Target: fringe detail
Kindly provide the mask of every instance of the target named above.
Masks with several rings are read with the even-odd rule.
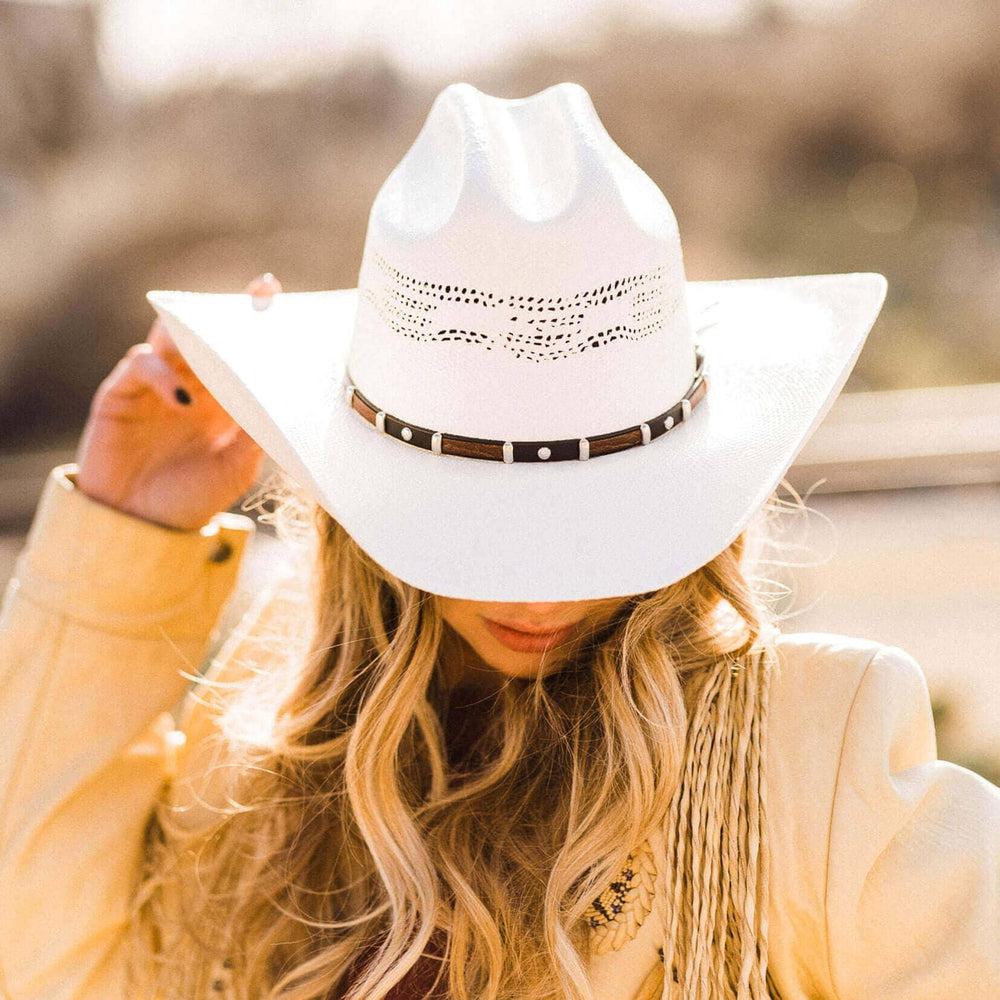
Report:
[[[664,927],[663,968],[666,985],[661,994],[664,1000],[779,1000],[768,975],[768,909],[770,862],[767,840],[766,740],[771,676],[777,662],[772,632],[763,634],[743,665],[722,657],[703,684],[691,716],[681,779],[671,803],[667,826],[665,892],[659,894]]]

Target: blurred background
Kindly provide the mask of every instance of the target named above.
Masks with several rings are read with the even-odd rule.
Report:
[[[886,304],[843,394],[789,475],[814,512],[795,527],[794,589],[782,598],[788,629],[862,634],[902,646],[922,661],[935,700],[941,753],[1000,781],[1000,213],[1000,6],[993,0],[515,0],[393,0],[106,0],[47,2],[0,0],[0,584],[9,578],[47,471],[72,458],[93,392],[129,345],[146,337],[153,314],[143,295],[149,289],[241,290],[258,272],[272,270],[289,291],[354,286],[371,202],[381,182],[412,142],[438,90],[461,78],[496,96],[521,97],[565,79],[585,85],[611,135],[660,185],[678,216],[689,279],[879,270],[890,281]],[[274,541],[262,530],[229,613],[235,620]]]

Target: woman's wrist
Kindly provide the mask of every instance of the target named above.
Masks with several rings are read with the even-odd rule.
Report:
[[[255,531],[255,522],[246,515],[218,512],[202,528],[186,530],[165,526],[118,509],[88,496],[75,483],[76,463],[54,466],[47,478],[25,544],[15,566],[16,585],[37,602],[60,609],[74,617],[120,631],[153,630],[168,618],[179,618],[181,631],[195,631],[207,627],[202,618],[213,617],[235,582],[247,544]]]
[[[184,528],[161,521],[139,513],[130,509],[103,492],[84,475],[83,471],[78,469],[76,471],[68,470],[63,474],[72,486],[73,490],[83,495],[86,499],[99,504],[127,517],[134,518],[149,525],[171,531],[182,532],[199,531],[203,526]],[[209,523],[210,519],[206,519],[205,524]]]

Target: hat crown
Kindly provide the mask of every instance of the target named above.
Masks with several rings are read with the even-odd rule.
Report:
[[[465,214],[484,207],[495,224],[503,219],[505,206],[510,224],[544,223],[592,206],[603,214],[620,213],[619,224],[633,226],[658,240],[677,240],[677,222],[666,198],[649,176],[617,146],[600,120],[588,92],[579,84],[565,81],[524,98],[508,99],[487,95],[468,83],[453,83],[439,92],[415,141],[380,189],[373,211],[385,225],[397,227],[400,235],[430,236],[452,224],[463,228],[468,222]]]
[[[358,282],[359,299],[348,363],[351,379],[371,401],[404,420],[445,432],[503,439],[559,438],[613,431],[642,421],[678,400],[692,380],[694,356],[681,245],[674,212],[655,182],[609,137],[584,87],[566,81],[519,100],[488,96],[467,83],[451,84],[438,94],[416,139],[381,187],[373,203]]]

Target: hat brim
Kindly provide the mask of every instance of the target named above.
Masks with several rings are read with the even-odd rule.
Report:
[[[433,453],[380,433],[347,404],[345,371],[356,305],[356,289],[278,294],[267,309],[255,311],[247,294],[153,290],[146,294],[185,358],[209,392],[279,465],[337,520],[375,561],[407,583],[438,595],[486,601],[567,601],[622,596],[661,588],[695,571],[727,547],[765,503],[842,388],[885,299],[886,279],[876,272],[687,282],[688,303],[704,352],[708,393],[689,420],[649,444],[579,462],[509,464]],[[609,429],[581,427],[581,436]]]

